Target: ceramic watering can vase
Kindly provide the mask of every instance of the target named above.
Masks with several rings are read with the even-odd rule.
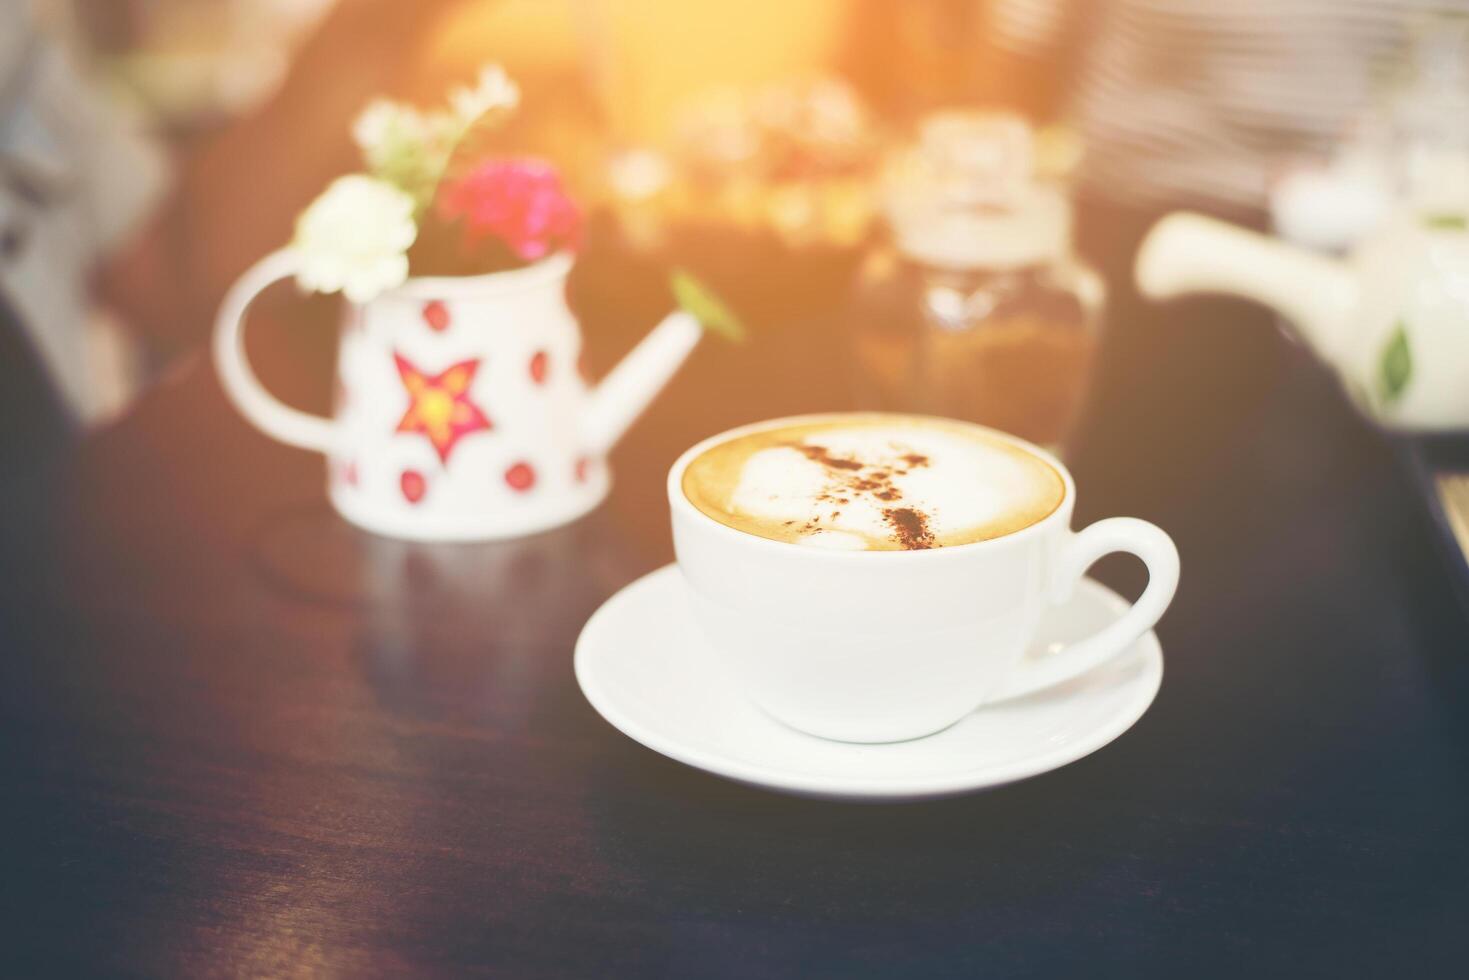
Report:
[[[1464,215],[1404,211],[1363,242],[1348,260],[1338,261],[1203,216],[1181,213],[1166,217],[1152,229],[1139,251],[1135,275],[1142,294],[1159,299],[1194,293],[1224,293],[1248,297],[1276,309],[1293,324],[1316,354],[1335,369],[1356,405],[1368,416],[1392,428],[1427,431],[1469,428],[1469,232]]]
[[[215,325],[214,356],[225,392],[248,421],[278,441],[327,456],[327,497],[342,516],[365,529],[388,536],[433,540],[492,539],[530,534],[569,522],[595,507],[610,489],[606,454],[693,350],[703,331],[694,316],[676,311],[664,320],[594,389],[579,371],[582,336],[564,297],[572,257],[559,253],[525,268],[473,277],[414,278],[362,304],[343,303],[333,418],[317,417],[281,403],[262,387],[245,356],[242,333],[246,308],[271,283],[296,275],[297,256],[289,249],[271,254],[247,271],[225,297]]]

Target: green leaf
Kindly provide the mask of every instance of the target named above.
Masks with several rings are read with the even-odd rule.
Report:
[[[1422,222],[1425,227],[1434,230],[1469,230],[1469,216],[1456,213],[1423,214]]]
[[[1393,333],[1381,354],[1379,366],[1379,386],[1384,401],[1388,403],[1394,402],[1400,397],[1410,381],[1413,369],[1411,352],[1407,335],[1406,324],[1399,320]]]
[[[747,332],[741,320],[708,286],[684,269],[675,269],[670,276],[670,286],[679,307],[694,316],[706,330],[738,344],[746,339]]]

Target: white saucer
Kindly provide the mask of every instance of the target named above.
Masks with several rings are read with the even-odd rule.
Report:
[[[1001,785],[1053,770],[1098,750],[1130,728],[1152,703],[1162,679],[1162,654],[1157,638],[1150,631],[1121,660],[1051,689],[981,708],[944,732],[908,742],[876,745],[834,742],[800,733],[769,717],[742,694],[698,633],[687,609],[684,583],[675,564],[638,579],[610,598],[587,622],[576,645],[574,670],[586,698],[607,721],[637,742],[678,761],[739,782],[798,795],[855,800],[910,800],[959,794]],[[1109,589],[1089,579],[1079,585],[1071,602],[1049,613],[1031,655],[1042,655],[1050,646],[1086,636],[1121,614],[1129,604]]]

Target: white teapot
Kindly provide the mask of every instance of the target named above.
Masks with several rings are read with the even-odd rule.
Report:
[[[1316,354],[1335,369],[1354,402],[1367,415],[1390,427],[1423,431],[1469,428],[1469,221],[1462,213],[1405,211],[1388,220],[1345,261],[1334,260],[1216,220],[1190,213],[1169,214],[1150,231],[1138,254],[1135,272],[1138,288],[1149,298],[1164,299],[1191,293],[1223,293],[1248,297],[1273,308],[1291,321]]]

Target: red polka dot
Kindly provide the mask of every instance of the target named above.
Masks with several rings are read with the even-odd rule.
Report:
[[[532,379],[538,385],[543,383],[546,378],[548,357],[546,351],[542,350],[536,352],[531,359],[529,365],[529,372]]]
[[[425,495],[427,488],[426,480],[420,472],[413,470],[404,470],[400,478],[400,484],[403,495],[411,504],[417,504]]]
[[[349,461],[344,466],[342,472],[342,478],[347,485],[354,487],[358,485],[359,477],[357,465],[355,461]]]
[[[591,461],[588,457],[583,456],[577,459],[574,468],[574,476],[576,481],[580,483],[585,483],[590,473]]]
[[[422,312],[423,318],[429,327],[437,332],[442,332],[450,326],[450,317],[446,306],[442,301],[434,300],[425,304]]]
[[[528,463],[521,462],[509,467],[504,476],[506,483],[514,490],[518,492],[525,492],[531,489],[535,482],[536,476],[532,467]]]

